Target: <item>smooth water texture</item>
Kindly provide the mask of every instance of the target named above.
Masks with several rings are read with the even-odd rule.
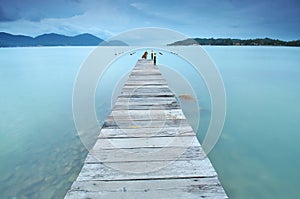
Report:
[[[219,69],[224,81],[227,97],[227,115],[225,125],[221,136],[216,146],[209,156],[229,197],[233,198],[297,198],[300,194],[298,187],[300,160],[300,148],[298,144],[300,125],[299,121],[300,115],[300,48],[272,47],[204,47]],[[72,116],[72,92],[75,79],[81,65],[94,48],[88,47],[46,47],[41,48],[6,48],[0,49],[0,114],[0,198],[62,198],[77,176],[87,153],[81,143],[76,131]],[[124,56],[121,65],[118,61],[108,70],[98,86],[95,107],[100,124],[110,111],[111,105],[111,99],[116,98],[110,94],[116,89],[115,81],[127,79],[125,75],[135,64],[137,60],[141,55],[137,53],[132,56]],[[193,76],[193,72],[184,60],[171,60],[167,53],[163,52],[163,56],[158,57],[158,64],[162,64],[178,71],[188,80],[195,91],[201,108],[200,131],[197,135],[201,141],[210,118],[210,108],[209,97],[201,80]],[[185,114],[190,114],[189,119],[193,119],[193,115],[186,109]]]
[[[300,116],[300,48],[274,47],[205,47],[220,70],[224,81],[227,94],[227,117],[221,137],[210,157],[230,198],[298,198],[300,194],[299,186],[300,172],[300,149],[299,144],[300,136],[299,132],[300,126],[299,120]]]
[[[92,48],[9,48],[5,49],[0,49],[0,58],[1,62],[0,69],[0,89],[1,93],[0,106],[0,198],[62,198],[74,179],[75,180],[82,164],[87,153],[76,135],[76,131],[72,116],[72,97],[73,83],[80,65],[90,52]]]

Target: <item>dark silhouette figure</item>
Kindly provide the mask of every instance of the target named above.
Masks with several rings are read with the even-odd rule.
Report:
[[[148,52],[146,51],[145,51],[142,57],[142,59],[147,59]]]

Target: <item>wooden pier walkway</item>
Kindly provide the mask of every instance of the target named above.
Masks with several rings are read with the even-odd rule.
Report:
[[[150,60],[139,60],[128,79],[111,113],[107,118],[101,130],[95,145],[86,158],[84,165],[78,177],[66,195],[65,199],[92,198],[103,198],[107,199],[120,198],[180,198],[184,199],[195,198],[227,198],[226,194],[218,179],[215,171],[209,160],[205,155],[191,127],[188,123],[174,95],[170,90],[167,83],[156,66]]]

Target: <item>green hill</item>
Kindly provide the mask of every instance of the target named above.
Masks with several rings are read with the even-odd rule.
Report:
[[[261,39],[248,39],[244,40],[240,39],[222,38],[216,38],[218,39],[210,38],[193,38],[195,39],[190,38],[185,40],[175,42],[171,44],[167,44],[170,46],[177,46],[198,45],[205,45],[226,46],[230,45],[243,46],[300,46],[300,40],[290,41],[284,41],[276,39],[265,38]]]

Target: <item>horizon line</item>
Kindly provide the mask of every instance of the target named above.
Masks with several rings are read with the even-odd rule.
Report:
[[[267,37],[269,36],[257,37],[245,38],[239,37],[241,38],[235,37],[220,37],[208,36],[206,37],[188,37],[188,39],[232,39],[245,40],[262,39],[269,39],[283,41],[285,42],[298,41],[300,40],[300,37],[299,39],[287,40],[277,38]],[[86,32],[84,33],[80,33],[72,35],[70,35],[59,33],[52,32],[44,33],[40,34],[36,36],[30,36],[32,35],[14,33],[1,31],[0,33],[9,34],[15,36],[25,36],[29,37],[34,38],[44,35],[51,34],[62,35],[60,36],[74,37],[79,35],[88,34],[96,37],[99,39],[105,40],[106,41],[110,39],[107,39],[107,40],[95,35],[96,34]],[[111,38],[113,37],[115,36],[111,36]]]

